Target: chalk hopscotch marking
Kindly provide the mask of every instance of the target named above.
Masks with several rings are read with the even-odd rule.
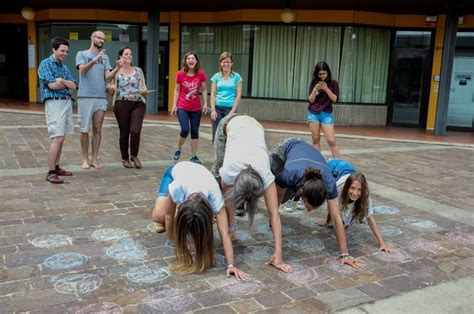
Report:
[[[156,233],[155,224],[153,221],[152,223],[148,224],[146,228],[147,228],[148,231],[152,233]]]
[[[279,270],[279,276],[299,286],[305,286],[310,284],[320,277],[317,272],[313,269],[303,265],[299,263],[289,263],[293,268],[293,272],[287,273]]]
[[[137,283],[162,283],[166,281],[170,276],[170,272],[165,268],[160,267],[158,264],[152,263],[148,263],[150,264],[133,267],[127,272],[127,278],[131,281]]]
[[[237,238],[241,241],[247,241],[252,239],[252,237],[249,232],[248,230],[239,230],[239,228],[236,232]]]
[[[74,313],[76,314],[120,314],[124,313],[122,307],[118,304],[110,302],[105,302],[101,303],[98,303],[90,304],[79,310]]]
[[[447,251],[447,249],[433,241],[431,241],[424,239],[407,239],[406,244],[406,246],[407,244],[409,249],[412,249],[416,251],[421,250],[437,254],[443,252]]]
[[[373,209],[375,213],[380,214],[390,215],[394,215],[399,213],[399,209],[393,207],[382,205],[378,205],[380,206],[375,206]]]
[[[233,296],[245,296],[254,295],[258,293],[265,288],[264,284],[260,281],[251,279],[245,280],[238,280],[234,278],[228,278],[223,281],[220,286],[223,290],[226,293]]]
[[[410,259],[410,255],[409,254],[402,251],[393,254],[389,254],[385,252],[377,252],[373,254],[374,257],[382,261],[389,262],[401,262],[406,261]]]
[[[398,235],[402,233],[403,232],[399,229],[393,226],[387,225],[380,225],[379,228],[382,235],[382,236],[387,237],[397,236]]]
[[[224,256],[218,253],[215,253],[215,262],[213,267],[209,268],[209,271],[213,271],[222,270],[227,268],[227,264]]]
[[[125,230],[116,228],[107,228],[103,229],[100,229],[93,232],[91,236],[93,240],[100,241],[113,241],[121,239],[130,237],[129,232]]]
[[[404,222],[413,226],[421,228],[426,229],[436,228],[438,225],[434,222],[430,220],[426,220],[416,217],[411,217],[404,219]]]
[[[339,273],[345,274],[347,275],[356,273],[357,270],[351,266],[346,264],[342,265],[341,266],[338,258],[330,258],[327,263],[328,268]]]
[[[319,227],[315,222],[315,219],[313,218],[304,218],[300,220],[300,224],[306,227],[315,228],[315,229]]]
[[[183,312],[191,309],[196,303],[196,302],[191,296],[180,289],[176,289],[174,290],[165,290],[159,291],[144,299],[141,304],[138,305],[139,311],[144,313],[179,312]]]
[[[140,244],[134,240],[129,238],[124,239],[120,240],[106,250],[106,254],[110,257],[117,260],[122,261],[131,261],[131,262],[143,260],[148,254],[147,249]]]
[[[466,244],[470,245],[474,244],[474,235],[468,234],[464,232],[457,230],[453,231],[451,231],[446,234],[446,237],[448,241],[456,244]]]
[[[264,260],[268,260],[273,254],[273,248],[268,246],[250,246],[246,248],[245,247],[244,254],[250,258],[257,260],[263,261]]]
[[[72,239],[68,236],[59,234],[55,234],[53,235],[47,235],[41,236],[34,238],[31,242],[35,247],[44,248],[53,248],[65,246],[72,245]]]
[[[269,223],[259,223],[257,226],[257,232],[269,235],[273,236],[272,235],[272,230],[269,225]],[[292,232],[292,228],[291,226],[286,224],[282,224],[281,227],[282,231],[282,235],[286,235]]]
[[[308,253],[316,252],[324,250],[325,246],[323,242],[319,240],[316,240],[308,238],[302,238],[298,239],[284,239],[284,242],[286,246],[290,248],[299,252]]]
[[[77,267],[83,264],[88,260],[87,256],[78,253],[72,252],[67,252],[63,253],[58,253],[49,257],[44,260],[43,264],[49,268],[54,269],[69,269]]]
[[[76,274],[64,277],[59,280],[55,282],[54,286],[56,291],[63,294],[75,294],[79,295],[81,294],[85,294],[97,289],[102,284],[102,280],[98,275],[94,274]]]

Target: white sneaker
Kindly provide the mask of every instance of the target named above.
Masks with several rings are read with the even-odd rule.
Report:
[[[297,202],[296,207],[299,210],[306,210],[306,208],[302,200],[301,199]]]
[[[293,212],[294,210],[292,206],[292,201],[290,200],[280,205],[280,209],[286,212]]]

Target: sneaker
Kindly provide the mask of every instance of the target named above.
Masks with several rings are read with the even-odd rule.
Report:
[[[166,229],[164,225],[165,224],[157,223],[155,221],[154,225],[155,231],[158,233],[162,233],[166,231]]]
[[[296,208],[299,210],[306,210],[306,208],[303,201],[301,200],[300,199],[297,203]]]
[[[180,149],[177,149],[172,156],[172,159],[176,161],[178,161],[180,159],[181,151]]]
[[[240,217],[245,216],[246,212],[244,208],[235,208],[234,211],[235,215]]]
[[[46,180],[51,183],[54,184],[60,184],[64,183],[64,180],[60,178],[59,177],[56,173],[51,173],[46,176]]]
[[[292,206],[292,201],[290,200],[280,205],[280,209],[286,212],[293,212],[294,210]]]
[[[56,175],[61,176],[72,176],[73,174],[74,173],[65,170],[59,167],[57,169],[56,167],[55,173]]]
[[[202,163],[200,159],[195,155],[193,155],[190,160],[190,161],[195,163],[200,164]]]

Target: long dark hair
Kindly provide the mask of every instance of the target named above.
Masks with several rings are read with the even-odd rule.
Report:
[[[189,196],[187,200],[179,206],[177,215],[174,224],[175,253],[178,264],[172,266],[172,269],[185,274],[200,273],[213,265],[215,256],[214,251],[213,220],[213,211],[206,197],[201,193],[196,193]],[[189,245],[191,239],[193,240],[195,249],[195,255],[194,260]]]
[[[253,224],[253,221],[257,207],[258,200],[264,193],[264,185],[263,180],[257,171],[251,166],[249,165],[239,173],[236,178],[232,189],[225,195],[225,201],[233,206],[238,206],[243,203],[249,216],[249,225]]]
[[[190,52],[186,53],[182,61],[182,68],[183,72],[187,74],[190,70],[186,62],[187,57],[191,55],[193,55],[194,56],[196,60],[196,64],[193,70],[195,74],[197,74],[201,67],[198,55],[194,52]]]
[[[315,86],[320,79],[319,80],[318,73],[321,71],[325,71],[327,72],[327,76],[325,80],[325,81],[329,86],[332,82],[332,76],[330,68],[328,64],[324,61],[321,61],[316,64],[313,72],[312,79],[310,85],[310,91]]]
[[[367,181],[364,175],[360,171],[352,174],[347,178],[341,193],[340,197],[342,206],[341,210],[347,209],[348,205],[351,201],[349,197],[349,191],[350,187],[354,181],[359,181],[361,185],[361,195],[358,200],[354,201],[354,208],[352,220],[358,219],[356,220],[361,224],[367,215],[369,203],[368,201],[369,195],[369,190]]]
[[[305,169],[301,186],[301,197],[313,207],[317,208],[323,204],[327,197],[327,191],[321,173],[319,169],[309,167]]]
[[[117,60],[119,60],[122,56],[125,50],[127,49],[131,51],[132,54],[132,50],[131,48],[127,46],[124,46],[120,48],[117,55]],[[131,64],[132,66],[132,63]]]

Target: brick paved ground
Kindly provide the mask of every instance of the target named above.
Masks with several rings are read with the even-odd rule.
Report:
[[[474,275],[474,220],[472,215],[474,198],[472,179],[474,160],[472,146],[454,146],[357,139],[338,138],[344,158],[356,164],[369,178],[376,205],[398,210],[395,214],[377,214],[377,219],[387,242],[402,250],[396,256],[389,258],[383,254],[376,253],[377,243],[367,226],[359,225],[349,231],[348,237],[351,254],[365,261],[367,265],[361,272],[336,265],[337,245],[332,231],[316,227],[313,222],[324,217],[326,211],[282,213],[285,260],[294,266],[295,273],[282,274],[264,264],[273,242],[268,230],[265,209],[260,210],[253,227],[248,230],[245,218],[238,221],[240,241],[234,243],[237,265],[251,275],[251,280],[241,283],[225,277],[222,246],[218,244],[217,266],[203,275],[180,276],[167,269],[174,259],[172,250],[165,246],[165,235],[152,233],[148,228],[154,199],[154,191],[166,166],[171,163],[170,156],[178,135],[177,125],[146,123],[143,130],[140,156],[145,166],[140,170],[122,168],[118,148],[118,129],[114,120],[107,120],[104,125],[100,159],[104,169],[80,170],[81,157],[78,134],[66,137],[61,166],[75,173],[62,185],[51,185],[45,181],[48,141],[43,115],[0,112],[0,119],[0,269],[0,312],[18,312],[27,311],[48,313],[109,311],[114,313],[191,311],[211,313],[260,312],[325,312],[341,309],[403,293],[451,279]],[[210,129],[203,127],[199,155],[209,168],[212,160]],[[267,133],[268,145],[272,149],[287,133]],[[189,145],[183,150],[183,159],[189,158]]]

